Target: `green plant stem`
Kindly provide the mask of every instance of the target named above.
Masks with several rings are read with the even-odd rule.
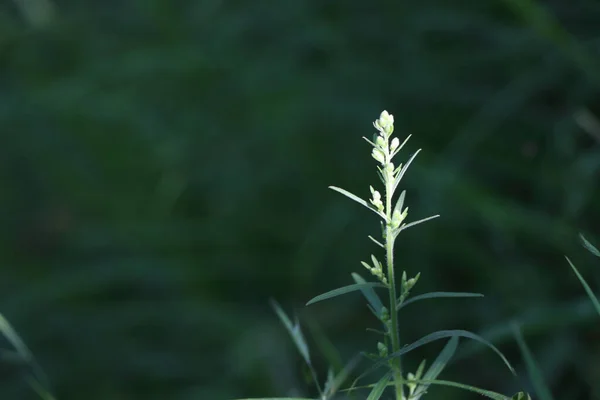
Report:
[[[395,279],[393,259],[394,239],[392,229],[389,222],[386,222],[386,232],[385,243],[386,247],[387,269],[389,284],[389,294],[391,325],[389,334],[391,335],[392,349],[394,353],[400,350],[399,334],[397,316],[397,300]],[[394,377],[396,392],[396,400],[403,400],[403,381],[401,364],[399,356],[393,360]],[[393,180],[386,179],[386,209],[387,221],[391,221],[392,213]]]

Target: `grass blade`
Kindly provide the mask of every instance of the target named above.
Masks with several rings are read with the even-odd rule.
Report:
[[[574,265],[573,264],[568,257],[565,257],[571,267],[584,288],[589,297],[593,304],[595,309],[598,313],[600,316],[600,303],[589,286],[585,280]]]
[[[292,338],[298,350],[308,365],[311,365],[309,350],[297,320],[293,325],[292,322],[279,305],[275,300],[271,300],[271,304],[281,321]]]
[[[397,304],[397,308],[400,309],[406,306],[415,302],[428,299],[443,298],[467,298],[484,297],[484,295],[479,293],[459,292],[432,292],[420,295],[410,298],[402,303]]]
[[[45,374],[34,358],[31,352],[17,333],[5,317],[0,313],[0,333],[6,337],[6,338],[15,349],[24,362],[30,365],[33,371],[35,378],[31,379],[37,383],[37,387],[42,387],[42,383],[48,388],[48,380]],[[43,391],[47,393],[49,391],[45,390]],[[35,390],[37,388],[32,386]]]
[[[386,287],[381,283],[366,282],[364,283],[358,283],[349,285],[339,288],[330,291],[317,296],[312,299],[306,303],[307,306],[327,299],[333,298],[338,296],[356,291],[362,290],[365,288],[382,287]]]
[[[597,257],[600,257],[600,251],[594,246],[581,234],[579,234],[580,240],[581,240],[584,247],[594,255]]]
[[[296,347],[304,359],[310,370],[314,383],[322,396],[322,390],[317,378],[316,372],[311,362],[308,346],[302,332],[298,321],[296,320],[293,325],[292,322],[275,300],[271,300],[271,304],[279,318],[289,333]]]
[[[550,391],[536,362],[521,333],[519,326],[515,322],[513,325],[513,329],[515,337],[525,362],[528,373],[536,393],[540,400],[554,400]]]
[[[10,324],[3,315],[0,314],[0,331],[17,351],[20,355],[26,362],[30,362],[32,359],[32,355],[30,351]]]

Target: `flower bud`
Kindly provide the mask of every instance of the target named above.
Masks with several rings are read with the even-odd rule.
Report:
[[[382,342],[378,342],[377,344],[377,348],[380,356],[383,357],[387,357],[388,355],[388,350],[387,346],[383,343]]]
[[[397,137],[392,139],[390,147],[392,151],[395,151],[398,147],[400,143],[398,138]]]
[[[376,148],[374,148],[372,152],[372,157],[381,164],[384,164],[385,162],[385,156],[382,151]]]
[[[389,137],[393,131],[394,117],[384,110],[380,115],[379,119],[377,120],[377,124],[386,134]]]

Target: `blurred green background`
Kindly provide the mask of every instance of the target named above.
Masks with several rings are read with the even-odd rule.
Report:
[[[485,299],[422,302],[403,310],[400,325],[405,344],[437,329],[471,329],[494,341],[519,369],[515,380],[492,352],[463,344],[461,357],[442,377],[510,394],[530,386],[508,322],[517,319],[557,399],[600,399],[600,323],[564,256],[569,254],[594,289],[600,288],[599,264],[578,244],[577,233],[582,231],[598,245],[600,148],[599,91],[600,4],[594,0],[533,2],[529,0],[318,1],[132,0],[128,1],[2,0],[0,8],[0,310],[22,336],[46,372],[58,399],[186,399],[228,400],[238,397],[315,394],[291,341],[268,305],[271,297],[302,318],[320,376],[325,377],[328,361],[313,338],[325,333],[345,362],[359,350],[374,351],[377,338],[364,329],[378,326],[358,293],[306,308],[304,302],[323,291],[351,283],[350,272],[366,273],[359,263],[376,250],[366,235],[379,233],[375,216],[326,187],[334,184],[365,197],[377,178],[369,147],[360,137],[373,134],[372,122],[384,108],[395,116],[398,135],[414,134],[399,157],[406,160],[418,147],[423,149],[403,181],[412,220],[439,213],[442,218],[405,232],[397,247],[398,268],[423,273],[415,293],[437,290],[482,292]],[[23,379],[25,371],[7,362],[0,365],[1,399],[35,399]],[[414,369],[422,356],[433,360],[442,342],[408,355],[406,363]],[[430,398],[469,399],[477,397],[454,389],[433,388]]]

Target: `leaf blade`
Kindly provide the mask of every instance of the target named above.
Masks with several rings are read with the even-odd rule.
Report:
[[[409,345],[406,346],[397,352],[391,354],[385,361],[402,355],[431,342],[449,337],[458,336],[465,337],[479,342],[487,346],[497,354],[512,373],[515,374],[515,370],[503,354],[491,343],[477,334],[464,330],[441,330],[425,336]]]
[[[593,245],[580,233],[579,236],[583,246],[590,252],[597,257],[600,257],[600,250],[599,250]]]
[[[313,298],[306,303],[307,307],[308,306],[327,299],[333,298],[338,296],[356,291],[362,290],[365,288],[382,287],[386,287],[382,283],[372,282],[366,282],[364,283],[357,283],[341,287],[324,293]]]
[[[337,192],[362,205],[367,208],[381,217],[385,220],[386,219],[385,215],[381,213],[364,200],[363,199],[344,189],[337,187],[333,186],[329,186],[329,188]]]
[[[522,335],[519,326],[515,323],[513,323],[513,332],[518,345],[521,351],[523,358],[525,361],[526,367],[534,389],[540,400],[554,400],[550,390],[543,378],[541,371]]]
[[[389,383],[390,374],[389,373],[385,375],[375,384],[375,385],[367,398],[367,400],[379,400],[387,387]]]
[[[600,316],[600,303],[590,287],[574,265],[568,257],[565,257],[574,272],[588,295],[593,304],[595,309],[598,313]]]
[[[271,300],[271,304],[275,311],[277,315],[285,327],[292,339],[297,349],[300,353],[307,365],[311,366],[310,354],[308,348],[306,341],[303,336],[298,323],[292,324],[292,322],[287,315],[280,306],[275,300]]]

